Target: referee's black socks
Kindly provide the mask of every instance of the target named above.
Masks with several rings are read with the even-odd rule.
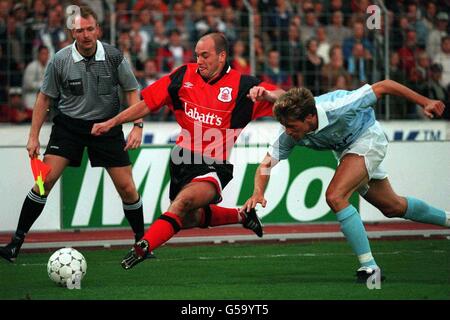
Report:
[[[32,189],[31,189],[24,201],[21,211],[15,237],[23,240],[33,224],[41,214],[43,210],[47,200],[47,196],[41,196]]]
[[[135,202],[130,204],[123,202],[123,208],[125,216],[129,223],[132,229],[135,234],[135,242],[139,241],[144,235],[144,228],[143,207],[141,197]]]

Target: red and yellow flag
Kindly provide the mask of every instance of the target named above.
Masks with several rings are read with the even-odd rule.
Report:
[[[48,174],[51,170],[51,167],[40,160],[40,159],[36,157],[31,159],[31,167],[35,182],[39,188],[39,192],[42,197],[45,194],[44,185],[45,180]]]

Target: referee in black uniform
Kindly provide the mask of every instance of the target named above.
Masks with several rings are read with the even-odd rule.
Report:
[[[124,213],[134,232],[136,242],[143,236],[144,228],[142,202],[133,182],[131,164],[126,150],[139,147],[142,139],[142,119],[136,120],[126,142],[125,141],[121,126],[117,126],[107,135],[95,137],[90,134],[93,124],[113,117],[120,112],[119,87],[124,91],[129,105],[139,102],[138,84],[129,64],[120,51],[114,47],[98,41],[99,29],[95,12],[87,6],[82,6],[79,13],[74,18],[71,32],[75,42],[56,53],[47,66],[44,82],[35,103],[27,147],[30,158],[40,155],[39,133],[46,117],[50,99],[57,100],[57,113],[43,161],[53,168],[45,181],[45,196],[40,196],[36,185],[29,192],[24,201],[15,235],[7,246],[0,248],[0,256],[11,262],[15,260],[27,233],[44,208],[48,194],[67,166],[79,167],[86,146],[92,167],[104,167],[110,176],[123,202]]]

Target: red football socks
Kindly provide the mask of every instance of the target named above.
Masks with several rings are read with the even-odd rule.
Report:
[[[181,229],[182,223],[180,217],[175,214],[169,212],[165,212],[165,213],[152,223],[149,229],[145,234],[143,238],[149,242],[150,250],[154,250],[166,242],[176,233]]]
[[[209,226],[216,226],[241,223],[244,220],[245,216],[239,212],[237,208],[228,208],[222,207],[215,205],[210,205],[209,207],[211,211],[211,217],[210,221]]]

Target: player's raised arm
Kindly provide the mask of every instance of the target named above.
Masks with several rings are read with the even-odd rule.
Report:
[[[408,100],[421,106],[425,115],[430,118],[432,118],[435,116],[441,116],[445,108],[444,102],[437,100],[433,100],[421,95],[418,93],[395,81],[391,80],[384,80],[376,83],[371,86],[378,100],[380,98],[385,94],[389,94],[402,97],[408,99]]]
[[[107,121],[100,123],[95,123],[91,131],[91,134],[98,136],[107,132],[112,128],[116,126],[124,123],[129,122],[142,118],[151,112],[150,111],[147,106],[144,100],[142,100],[137,103],[131,106],[114,117]]]
[[[253,195],[248,199],[240,210],[241,212],[245,211],[248,212],[255,207],[259,202],[264,208],[267,202],[263,195],[265,191],[270,178],[270,171],[279,161],[273,158],[268,152],[265,157],[258,167],[255,174],[254,187]]]
[[[265,88],[261,86],[253,86],[249,91],[248,97],[254,102],[257,101],[265,100],[274,103],[278,97],[282,95],[285,91],[281,89],[272,90],[272,91],[268,90]]]

